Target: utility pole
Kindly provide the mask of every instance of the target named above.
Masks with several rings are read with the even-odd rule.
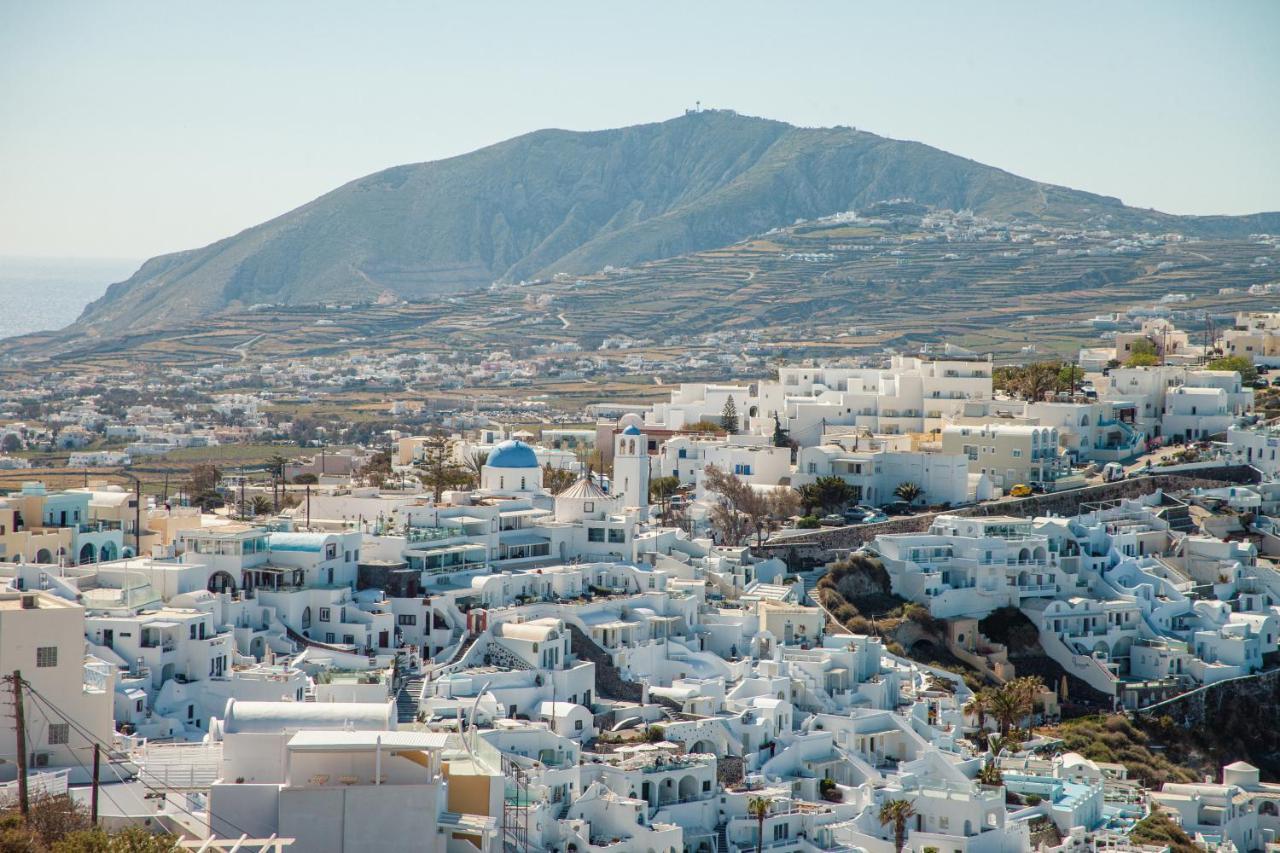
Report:
[[[22,691],[23,687],[23,682],[20,670],[15,670],[11,676],[15,714],[19,803],[21,813],[24,819],[29,816],[29,804],[27,770],[27,748],[25,728],[25,715]]]
[[[100,745],[95,742],[94,747],[92,784],[91,797],[91,821],[94,826],[98,826],[99,808],[100,766],[101,750]]]
[[[311,524],[311,485],[308,483],[305,488],[306,502],[306,525],[309,531]]]
[[[135,550],[134,555],[136,559],[142,557],[140,548],[141,534],[141,526],[140,522],[141,512],[141,480],[135,477],[134,479],[135,487]]]
[[[239,477],[240,495],[240,517],[243,521],[247,516],[247,509],[245,501],[245,487],[246,479],[243,475]]]

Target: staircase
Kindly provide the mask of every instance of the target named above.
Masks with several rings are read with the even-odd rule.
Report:
[[[729,853],[727,838],[727,823],[723,822],[718,825],[716,832],[716,853]]]
[[[424,678],[420,674],[409,678],[402,686],[396,696],[398,723],[407,723],[416,721],[424,682]]]

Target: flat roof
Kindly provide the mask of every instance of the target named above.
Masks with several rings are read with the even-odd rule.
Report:
[[[387,749],[444,749],[448,744],[450,735],[440,732],[398,731],[378,731],[374,730],[354,731],[300,730],[294,734],[287,744],[288,750],[296,752],[340,752],[376,750],[380,746]]]

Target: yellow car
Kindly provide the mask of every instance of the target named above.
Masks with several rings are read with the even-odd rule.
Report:
[[[1009,492],[1010,496],[1018,498],[1027,497],[1033,494],[1032,490],[1028,485],[1022,484],[1017,484],[1012,486]]]

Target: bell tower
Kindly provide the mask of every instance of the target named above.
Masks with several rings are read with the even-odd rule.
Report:
[[[622,498],[622,502],[625,507],[647,508],[649,504],[649,457],[646,438],[641,431],[634,423],[630,424],[615,436],[613,486],[614,493]]]

